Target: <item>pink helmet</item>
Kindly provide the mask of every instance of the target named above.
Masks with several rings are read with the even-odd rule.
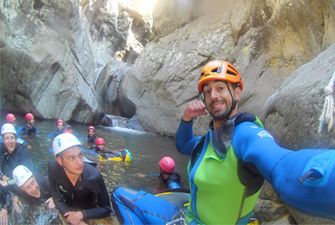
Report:
[[[25,115],[25,119],[27,122],[34,118],[33,114],[32,113],[28,113]]]
[[[64,125],[65,124],[63,120],[62,119],[58,119],[56,122],[56,126],[57,125],[60,123],[62,123]]]
[[[95,127],[93,126],[89,126],[87,129],[88,131],[91,130],[95,131]]]
[[[105,143],[104,139],[99,137],[99,138],[96,139],[95,144],[98,145],[104,145]]]
[[[159,165],[161,170],[167,173],[172,173],[174,171],[175,167],[175,161],[173,160],[174,159],[168,156],[163,157],[159,162]]]
[[[16,119],[15,115],[11,113],[10,113],[6,115],[6,122],[9,122],[10,123],[15,121]]]

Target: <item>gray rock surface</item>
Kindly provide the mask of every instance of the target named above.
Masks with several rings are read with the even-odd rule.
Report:
[[[335,70],[335,44],[334,44],[310,62],[304,65],[291,74],[276,93],[273,94],[266,102],[263,109],[263,116],[265,125],[282,145],[295,149],[303,147],[334,147],[335,143],[333,138],[335,133],[333,129],[330,133],[326,132],[318,133],[319,119],[325,98],[323,89],[327,85]]]
[[[90,57],[91,49],[80,21],[77,1],[23,1],[13,1],[2,1],[0,5],[1,18],[1,33],[0,40],[2,44],[0,49],[1,79],[0,85],[1,105],[5,108],[23,112],[32,111],[45,118],[53,118],[60,117],[66,120],[70,119],[87,123],[99,106],[96,100],[92,76],[94,68],[93,61]]]
[[[239,0],[219,13],[201,16],[166,36],[148,44],[134,63],[122,86],[128,98],[136,105],[138,118],[147,130],[169,135],[174,135],[178,125],[179,119],[187,102],[197,96],[196,86],[199,74],[199,68],[211,59],[226,59],[234,63],[242,74],[245,84],[245,88],[241,102],[241,110],[260,114],[262,106],[268,97],[275,92],[286,79],[289,74],[321,52],[334,41],[333,28],[335,14],[333,1],[324,1],[320,2],[312,1],[247,1]],[[207,127],[206,123],[199,123],[197,132],[201,133]]]

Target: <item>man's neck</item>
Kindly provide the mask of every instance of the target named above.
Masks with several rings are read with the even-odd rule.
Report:
[[[76,174],[70,173],[66,170],[65,169],[65,173],[68,179],[69,179],[73,186],[75,186],[80,177],[81,176]]]
[[[213,128],[214,130],[219,128],[228,120],[232,117],[236,115],[238,112],[235,108],[231,113],[229,117],[227,119],[219,120],[213,120]]]

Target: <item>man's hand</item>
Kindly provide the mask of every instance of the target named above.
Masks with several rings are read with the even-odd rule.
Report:
[[[81,211],[69,211],[64,214],[64,217],[66,217],[66,221],[70,224],[73,225],[86,224],[82,221],[83,219],[83,215]]]
[[[7,209],[3,208],[0,210],[0,225],[7,225],[8,223],[8,213]]]
[[[12,201],[12,205],[16,213],[20,214],[21,212],[21,202],[19,200],[18,196],[13,196]]]
[[[182,119],[185,121],[190,121],[194,118],[202,115],[206,115],[207,113],[206,108],[203,102],[199,100],[194,100],[190,102],[189,102],[186,107],[184,111],[184,113]]]
[[[2,180],[0,180],[0,185],[3,187],[7,187],[8,185],[8,181]]]
[[[48,198],[45,202],[45,203],[47,207],[47,208],[52,209],[56,208],[55,207],[55,205],[52,197]]]

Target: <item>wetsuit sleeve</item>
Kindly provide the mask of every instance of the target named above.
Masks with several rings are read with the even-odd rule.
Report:
[[[57,176],[54,173],[55,168],[52,167],[53,162],[49,162],[48,167],[48,175],[50,190],[51,195],[53,199],[57,209],[64,215],[66,212],[71,211],[75,211],[65,203],[63,198],[61,194],[59,193],[55,180]]]
[[[192,121],[188,122],[181,120],[179,127],[176,134],[176,146],[179,152],[186,155],[191,155],[192,152],[196,144],[200,139],[200,137],[194,137],[192,126],[193,126],[193,122]]]
[[[83,216],[84,216],[84,220],[88,219],[99,218],[105,217],[110,215],[111,211],[111,207],[109,198],[105,184],[103,179],[101,175],[99,173],[99,177],[97,181],[100,187],[100,191],[101,190],[98,194],[97,198],[98,206],[94,208],[82,210]]]
[[[235,151],[236,155],[241,161],[254,164],[262,175],[264,177],[271,183],[272,180],[271,177],[272,172],[277,163],[284,157],[291,152],[290,150],[283,148],[278,145],[274,139],[271,134],[264,129],[250,122],[244,122],[235,127],[234,135],[232,144]]]
[[[4,208],[8,210],[9,211],[11,204],[11,195],[7,189],[2,187],[0,189],[2,197],[1,195],[1,198],[3,202],[1,202],[2,206],[2,208]]]

